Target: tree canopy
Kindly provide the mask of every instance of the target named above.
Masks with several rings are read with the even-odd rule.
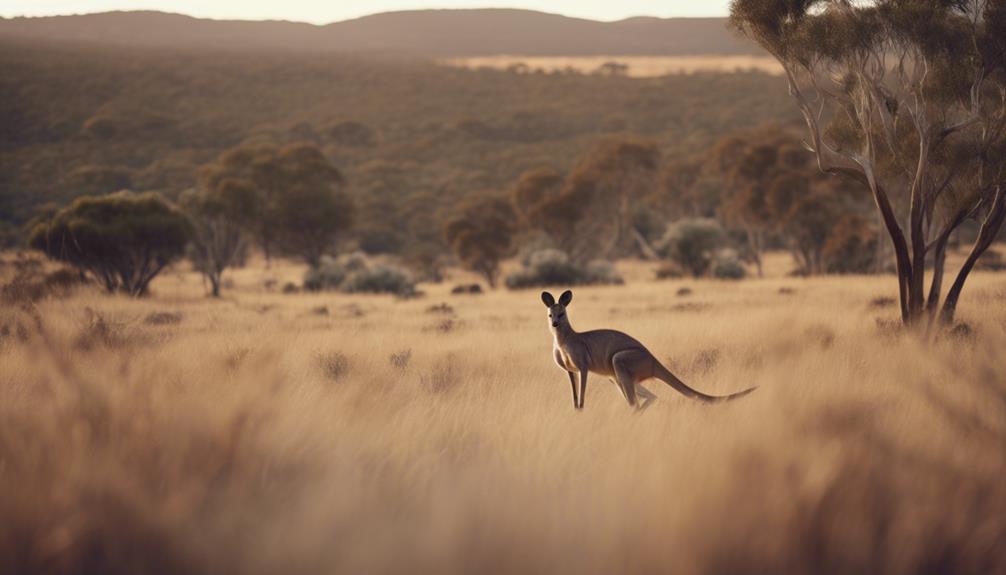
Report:
[[[495,288],[498,282],[501,261],[511,254],[513,235],[516,228],[515,215],[511,204],[502,197],[475,198],[461,206],[455,216],[446,223],[444,230],[445,236],[460,262],[466,267],[482,275],[491,287]]]
[[[167,265],[183,255],[191,232],[191,224],[184,214],[157,193],[138,194],[124,191],[105,196],[80,198],[54,215],[51,220],[38,222],[30,233],[28,241],[30,246],[43,252],[52,259],[65,262],[91,274],[104,285],[108,292],[121,291],[137,297],[146,294],[150,283]]]
[[[277,249],[285,254],[301,258],[314,268],[323,254],[333,249],[335,240],[346,232],[354,219],[354,203],[342,189],[343,177],[316,145],[301,143],[283,147],[265,146],[241,146],[223,153],[216,162],[203,167],[200,172],[200,186],[212,194],[210,201],[221,209],[226,206],[235,222],[251,229],[267,256]]]
[[[1006,154],[1006,93],[1004,52],[1006,13],[1002,3],[983,0],[927,1],[881,0],[854,3],[841,0],[733,0],[731,10],[732,23],[776,57],[783,66],[793,95],[805,120],[809,136],[807,140],[821,170],[850,177],[869,189],[876,203],[896,256],[903,322],[916,325],[922,317],[952,319],[963,285],[978,258],[992,243],[1006,219]],[[972,250],[941,305],[944,261],[948,238],[966,219],[976,219],[982,226]],[[927,256],[936,262],[927,295],[924,282]]]

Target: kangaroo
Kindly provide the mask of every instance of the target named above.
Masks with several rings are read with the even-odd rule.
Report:
[[[642,411],[657,397],[642,386],[641,382],[651,378],[659,379],[687,397],[707,402],[719,402],[740,397],[755,391],[754,387],[727,396],[713,396],[702,393],[688,386],[666,369],[645,346],[627,334],[613,330],[596,330],[577,333],[570,324],[567,309],[572,300],[573,293],[568,290],[562,293],[557,303],[552,293],[544,292],[540,296],[548,311],[550,330],[554,337],[553,350],[554,361],[567,373],[572,387],[574,409],[581,410],[584,406],[587,379],[590,372],[608,377],[619,387],[630,406]],[[645,399],[641,405],[637,403],[637,395]],[[579,374],[579,393],[577,389],[577,378],[575,374]]]

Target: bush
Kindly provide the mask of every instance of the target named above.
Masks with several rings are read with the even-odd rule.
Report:
[[[719,279],[736,280],[743,279],[746,275],[746,270],[736,254],[733,250],[723,250],[717,256],[713,266],[713,276]]]
[[[989,248],[979,259],[974,269],[985,271],[991,271],[996,272],[1006,270],[1006,259],[997,251]]]
[[[383,264],[376,264],[368,268],[351,273],[342,284],[342,291],[350,293],[391,293],[403,296],[415,295],[415,285],[410,276],[407,272],[399,268]]]
[[[575,265],[564,252],[554,249],[545,249],[530,254],[523,259],[523,269],[507,277],[506,284],[509,289],[518,289],[559,285],[568,286],[578,285],[619,284],[624,283],[612,265],[605,261],[594,261],[584,266]]]
[[[69,268],[60,268],[48,273],[40,260],[19,254],[18,258],[13,263],[14,273],[10,280],[0,286],[0,303],[19,304],[38,301],[50,297],[64,297],[68,295],[78,287],[85,285],[88,281],[79,272]]]
[[[710,219],[685,219],[674,223],[668,227],[659,247],[659,254],[669,259],[694,276],[699,277],[705,275],[709,270],[714,261],[717,252],[726,241],[727,237],[725,232],[717,221]]]
[[[304,279],[304,288],[311,291],[336,290],[348,293],[390,293],[402,296],[410,296],[416,293],[415,282],[407,271],[392,265],[372,262],[359,252],[334,258],[324,256],[317,267],[309,270]]]

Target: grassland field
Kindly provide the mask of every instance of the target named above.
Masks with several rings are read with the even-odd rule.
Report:
[[[300,279],[300,266],[255,263],[231,274],[223,299],[207,299],[200,276],[180,266],[154,281],[152,297],[135,300],[88,290],[0,310],[0,572],[5,573],[724,573],[1006,573],[1006,274],[976,273],[965,290],[959,314],[970,330],[926,341],[896,328],[895,286],[893,277],[786,278],[783,256],[774,256],[766,279],[653,281],[652,263],[620,263],[626,286],[575,288],[570,314],[575,329],[616,328],[638,337],[685,382],[707,393],[729,393],[756,384],[758,391],[738,401],[709,406],[688,400],[656,380],[647,385],[660,399],[641,415],[632,412],[611,382],[591,377],[583,412],[574,411],[567,377],[551,361],[551,339],[537,291],[494,291],[481,296],[449,295],[450,286],[467,278],[459,271],[443,285],[423,285],[424,297],[410,300],[339,294],[281,294],[277,286]]]

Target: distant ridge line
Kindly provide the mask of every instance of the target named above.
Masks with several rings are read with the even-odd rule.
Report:
[[[434,57],[462,57],[516,54],[531,56],[648,55],[661,56],[694,55],[747,55],[760,53],[755,46],[727,30],[726,18],[673,18],[635,17],[613,22],[603,22],[528,10],[506,9],[442,10],[388,12],[322,25],[281,20],[252,21],[207,19],[159,11],[122,11],[66,16],[23,17],[0,19],[0,39],[34,40],[138,47],[300,52],[382,52]]]

